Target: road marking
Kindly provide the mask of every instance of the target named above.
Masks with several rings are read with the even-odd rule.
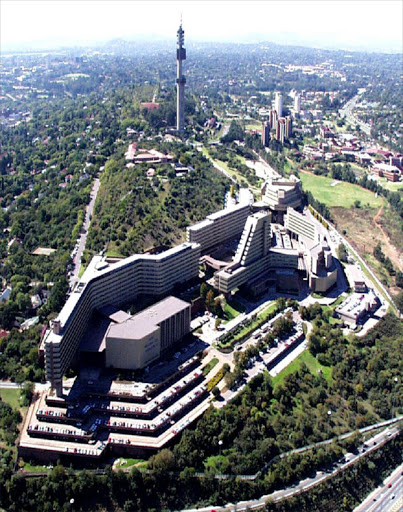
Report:
[[[400,498],[390,510],[390,512],[400,512],[403,508],[403,497],[401,498]]]

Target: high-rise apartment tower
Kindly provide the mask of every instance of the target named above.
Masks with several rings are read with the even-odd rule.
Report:
[[[177,125],[176,127],[178,132],[183,132],[185,125],[185,89],[186,79],[183,74],[182,63],[186,58],[186,49],[183,47],[184,43],[184,32],[181,24],[177,32],[177,76],[176,80],[177,88]]]
[[[300,113],[301,109],[301,98],[299,93],[296,93],[294,97],[294,109],[295,113]]]
[[[274,109],[275,109],[277,113],[277,117],[279,118],[283,116],[283,98],[281,93],[280,92],[276,92],[275,98]]]

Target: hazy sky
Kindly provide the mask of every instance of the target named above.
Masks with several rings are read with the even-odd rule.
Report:
[[[174,40],[182,12],[186,40],[211,41],[268,41],[293,44],[297,42],[344,48],[377,49],[389,51],[402,51],[403,0],[360,0],[340,1],[326,0],[306,1],[302,0],[218,1],[188,1],[84,0],[0,0],[1,18],[1,37],[2,49],[6,50],[11,45],[50,41],[54,44],[60,43],[72,45],[107,40],[118,37],[132,40],[141,35]]]

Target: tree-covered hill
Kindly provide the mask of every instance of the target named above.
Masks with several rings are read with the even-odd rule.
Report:
[[[191,166],[189,172],[182,176],[176,176],[175,171],[169,164],[155,164],[155,175],[147,179],[146,173],[151,165],[141,164],[128,169],[124,158],[113,158],[108,161],[101,178],[101,185],[96,204],[87,242],[87,249],[97,252],[106,248],[110,252],[125,256],[146,250],[154,246],[165,245],[169,246],[184,240],[186,226],[202,219],[207,215],[223,207],[227,179],[212,170],[211,166],[200,153],[194,150],[186,151],[186,146],[168,147],[176,159]]]

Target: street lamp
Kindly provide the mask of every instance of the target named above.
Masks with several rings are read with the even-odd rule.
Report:
[[[221,475],[218,475],[218,487],[219,495],[221,495]],[[223,440],[220,439],[218,442],[219,448],[219,453],[220,457],[221,457],[221,447],[223,444]],[[219,462],[220,466],[220,474],[222,474],[222,463],[221,458],[220,458]]]

